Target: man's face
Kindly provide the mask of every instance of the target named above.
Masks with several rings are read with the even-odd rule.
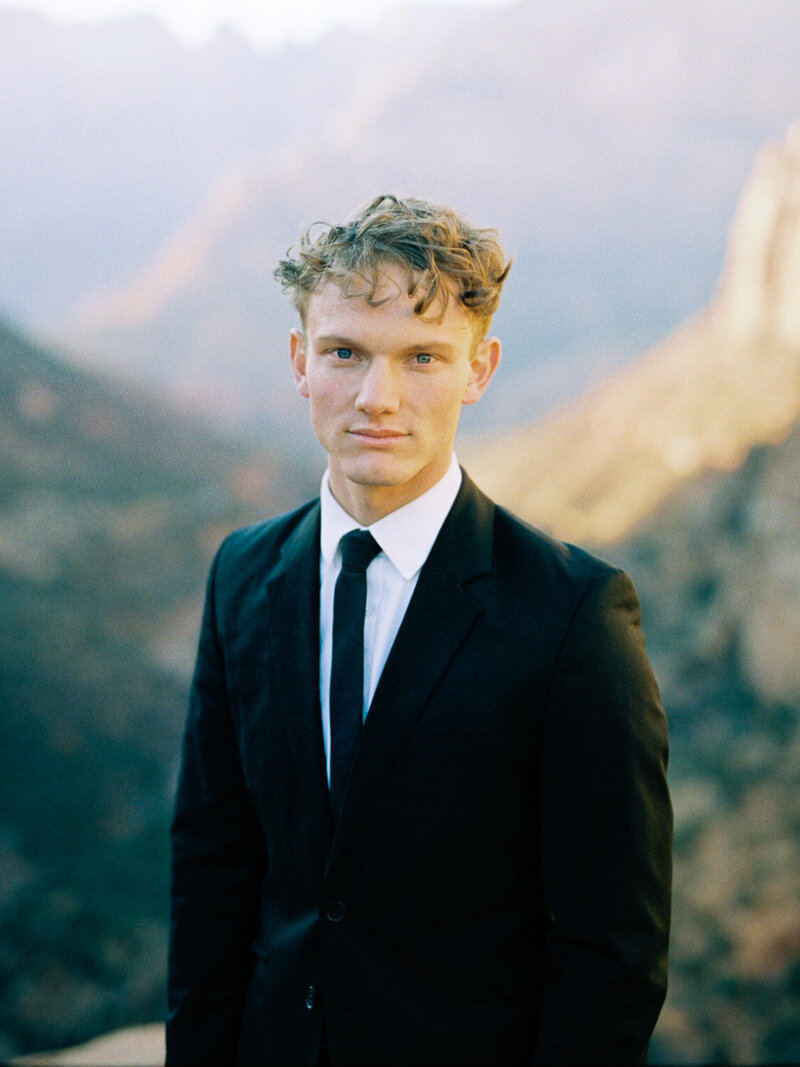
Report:
[[[408,297],[405,274],[398,268],[387,264],[376,298],[386,302],[371,307],[361,295],[346,296],[334,282],[322,283],[308,301],[305,332],[293,331],[291,342],[292,367],[299,392],[309,399],[313,430],[329,457],[331,491],[342,506],[365,525],[418,497],[439,480],[448,468],[462,405],[475,403],[483,394],[500,360],[500,344],[495,338],[476,342],[474,320],[455,298],[449,299],[444,316],[436,304],[423,315],[414,314],[415,297]]]

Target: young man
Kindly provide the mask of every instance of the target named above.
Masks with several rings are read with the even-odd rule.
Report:
[[[175,813],[168,1062],[174,1064],[493,1064],[643,1062],[666,987],[671,841],[666,724],[644,648],[636,593],[624,574],[521,523],[482,495],[455,463],[453,447],[461,406],[479,401],[499,364],[500,343],[486,334],[508,269],[493,231],[474,229],[447,207],[383,196],[346,224],[308,235],[276,272],[299,312],[301,327],[291,334],[291,368],[329,462],[319,499],[291,514],[233,534],[221,547],[211,570]]]

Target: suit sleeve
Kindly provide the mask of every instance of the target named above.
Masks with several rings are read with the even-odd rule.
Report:
[[[672,817],[666,777],[668,746],[666,720],[644,646],[637,595],[627,575],[615,570],[589,586],[570,624],[556,665],[543,723],[540,775],[541,867],[548,918],[548,966],[535,1063],[642,1063],[666,992],[671,880]]]
[[[235,1063],[240,1020],[252,963],[251,946],[255,934],[259,890],[265,867],[264,839],[244,779],[227,692],[225,664],[215,608],[218,564],[222,548],[212,567],[208,584],[196,667],[191,690],[172,830],[172,882],[167,1021],[167,1065]]]

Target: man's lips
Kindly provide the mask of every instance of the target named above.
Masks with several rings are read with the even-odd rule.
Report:
[[[408,436],[405,432],[389,428],[354,428],[347,431],[353,436],[374,442],[389,441],[396,440]]]

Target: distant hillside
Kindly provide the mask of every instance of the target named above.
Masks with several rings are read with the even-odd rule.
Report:
[[[225,531],[295,503],[309,485],[302,467],[287,464],[280,448],[259,456],[216,438],[198,424],[177,417],[145,395],[82,374],[0,324],[0,928],[0,1060],[15,1052],[79,1041],[115,1023],[159,1017],[162,1012],[167,863],[166,830],[205,575],[212,552]]]
[[[719,289],[709,308],[642,357],[584,396],[529,427],[461,450],[476,480],[496,498],[531,521],[569,539],[600,544],[618,541],[690,477],[706,469],[736,469],[754,445],[782,440],[800,413],[800,126],[794,126],[781,145],[769,145],[762,151],[742,194],[731,232],[725,267]]]
[[[670,721],[672,754],[670,775],[676,816],[676,860],[670,991],[656,1034],[652,1059],[658,1063],[798,1063],[800,1057],[800,755],[800,455],[800,424],[782,444],[757,446],[735,471],[708,471],[689,480],[630,539],[614,548],[612,557],[632,573],[642,600],[645,632]]]
[[[31,12],[0,6],[0,139],[4,147],[4,164],[0,173],[0,261],[7,265],[0,278],[0,306],[28,325],[39,327],[64,317],[75,302],[97,288],[121,282],[139,270],[180,221],[198,208],[215,184],[234,170],[264,167],[274,151],[295,138],[299,123],[310,138],[322,135],[331,112],[351,97],[351,80],[337,76],[341,66],[358,63],[359,36],[341,34],[330,49],[287,47],[270,54],[257,53],[234,30],[221,31],[203,47],[181,46],[156,19],[148,16],[132,16],[82,24],[65,24]],[[305,77],[296,77],[296,64],[306,65]]]
[[[199,422],[177,414],[142,390],[101,381],[40,350],[0,324],[0,563],[12,578],[48,587],[66,581],[84,593],[89,588],[129,635],[141,624],[140,604],[145,605],[149,635],[140,635],[158,655],[152,625],[161,610],[164,635],[174,633],[172,614],[188,598],[197,598],[197,576],[221,527],[235,517],[276,512],[303,497],[303,455],[290,455],[279,442],[257,454],[214,435]],[[152,568],[155,558],[163,575],[153,582]]]
[[[271,277],[271,268],[304,223],[340,217],[380,190],[411,191],[452,201],[481,222],[499,226],[516,260],[497,325],[507,344],[504,371],[486,400],[467,415],[468,426],[524,424],[653,342],[707,300],[723,247],[726,222],[757,147],[796,118],[800,73],[793,44],[800,36],[800,7],[792,0],[772,0],[755,21],[745,0],[717,7],[688,3],[644,4],[634,0],[573,0],[554,6],[523,0],[502,8],[397,13],[366,35],[336,34],[312,47],[253,59],[219,43],[206,57],[136,52],[128,62],[145,60],[164,102],[155,108],[147,85],[119,81],[127,63],[105,72],[149,135],[143,141],[117,108],[106,117],[113,130],[125,130],[124,149],[101,138],[102,171],[85,210],[83,234],[98,232],[97,255],[127,248],[121,233],[127,223],[138,243],[152,233],[151,256],[122,271],[118,265],[84,288],[80,309],[62,328],[78,355],[167,384],[179,397],[219,411],[232,423],[260,418],[264,396],[276,417],[297,410],[285,368],[285,337],[292,318]],[[157,173],[174,198],[184,172],[193,196],[167,233],[146,225]],[[49,227],[33,227],[23,256],[30,257]],[[39,258],[55,264],[61,248],[85,248],[83,235]],[[201,154],[207,200],[200,208],[198,167],[191,153]],[[250,78],[249,106],[242,106],[237,67]],[[205,68],[216,71],[216,82],[196,80]],[[112,174],[117,151],[125,165]]]

